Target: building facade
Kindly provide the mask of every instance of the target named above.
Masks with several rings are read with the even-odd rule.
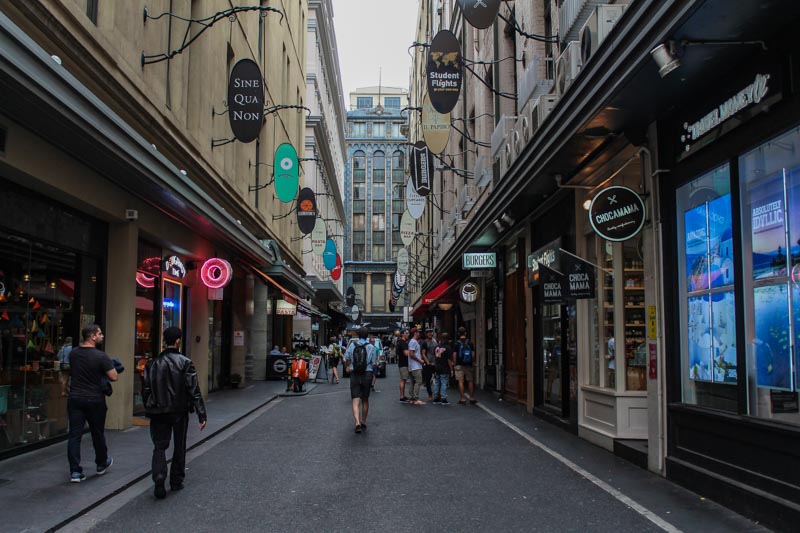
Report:
[[[405,209],[404,196],[406,169],[406,138],[400,130],[406,121],[407,92],[402,89],[378,86],[358,89],[350,94],[350,106],[346,121],[347,169],[345,175],[345,191],[346,231],[344,255],[345,292],[352,287],[355,295],[353,305],[349,305],[345,310],[354,325],[365,324],[375,333],[395,332],[403,316],[400,308],[390,309],[392,277],[396,269],[396,256],[402,245],[400,237],[400,219]]]
[[[417,41],[429,44],[441,28],[456,34],[466,63],[460,99],[451,113],[451,136],[441,168],[442,190],[468,191],[451,212],[446,195],[444,213],[452,212],[451,223],[419,229],[440,234],[428,275],[414,297],[415,318],[467,325],[478,346],[478,378],[481,386],[615,453],[779,529],[791,530],[799,517],[800,477],[797,364],[794,352],[794,174],[798,113],[791,78],[798,49],[789,35],[800,11],[793,2],[731,4],[715,0],[600,2],[569,0],[561,2],[504,2],[492,26],[479,31],[467,21],[460,2],[421,2]],[[418,48],[411,83],[411,106],[424,102],[426,49]],[[494,254],[494,267],[475,275],[463,259],[466,253]],[[457,301],[467,281],[473,281],[480,296],[472,305]],[[589,292],[570,296],[573,273],[591,280]],[[420,141],[422,127],[412,114],[409,142]],[[623,210],[602,206],[629,198]],[[446,311],[438,303],[458,303]]]
[[[235,22],[204,27],[188,21],[211,17],[221,8],[218,2],[107,2],[65,0],[53,2],[6,2],[0,10],[0,85],[0,191],[6,216],[0,224],[0,420],[0,455],[16,454],[66,435],[65,371],[56,362],[62,346],[79,344],[81,327],[97,321],[106,333],[105,350],[126,366],[109,401],[108,428],[124,430],[141,411],[141,369],[161,348],[161,333],[166,326],[179,325],[185,332],[183,346],[196,365],[203,394],[242,379],[262,379],[268,346],[291,343],[293,320],[276,312],[276,302],[290,300],[298,309],[324,321],[323,314],[309,301],[315,290],[304,278],[301,235],[288,215],[293,207],[274,198],[271,180],[275,149],[284,142],[304,149],[305,113],[282,110],[267,114],[251,143],[234,141],[227,110],[229,75],[240,60],[249,59],[259,67],[263,107],[306,104],[307,2],[295,3],[282,12],[239,11]],[[171,7],[180,18],[156,17]],[[195,40],[178,54],[184,35]]]

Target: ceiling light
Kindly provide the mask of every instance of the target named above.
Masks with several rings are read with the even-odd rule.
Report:
[[[650,51],[650,54],[659,68],[659,74],[663,79],[671,72],[680,66],[680,61],[675,55],[675,45],[674,41],[669,41],[656,47]]]

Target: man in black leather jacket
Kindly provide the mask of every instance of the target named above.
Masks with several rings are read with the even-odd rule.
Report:
[[[198,383],[196,371],[192,361],[179,352],[182,335],[181,328],[169,327],[164,332],[163,336],[166,349],[145,365],[143,380],[143,399],[147,416],[150,420],[150,432],[154,447],[152,459],[152,477],[155,484],[154,495],[159,499],[166,497],[165,485],[167,474],[166,452],[172,436],[174,437],[174,448],[170,473],[170,486],[173,491],[182,490],[185,476],[186,441],[189,413],[197,411],[200,430],[204,429],[207,419],[205,407]]]

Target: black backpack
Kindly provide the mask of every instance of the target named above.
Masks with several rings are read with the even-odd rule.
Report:
[[[356,344],[353,351],[353,372],[358,374],[362,374],[366,372],[367,368],[367,361],[368,357],[367,352],[366,345],[360,344]]]

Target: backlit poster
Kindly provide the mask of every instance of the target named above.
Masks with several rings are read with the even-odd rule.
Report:
[[[786,284],[779,284],[754,288],[755,351],[757,382],[757,386],[786,390],[793,390],[789,321],[788,289]]]
[[[754,279],[764,279],[777,276],[786,275],[786,249],[785,214],[783,177],[781,175],[758,182],[750,191],[750,214],[751,218],[753,275]]]
[[[690,292],[709,288],[708,269],[707,212],[706,203],[685,211],[684,217],[685,221],[686,263],[688,288]]]
[[[712,364],[711,349],[712,345],[710,304],[709,297],[706,295],[698,297],[692,297],[688,299],[688,325],[687,329],[688,341],[689,376],[691,380],[703,381],[712,381]]]
[[[710,283],[712,288],[734,284],[733,243],[732,210],[730,193],[718,198],[707,203],[708,224],[709,255],[708,259]]]
[[[736,336],[735,315],[735,298],[733,292],[716,293],[711,296],[712,334],[711,338],[713,358],[713,380],[716,382],[736,384],[737,380]]]

